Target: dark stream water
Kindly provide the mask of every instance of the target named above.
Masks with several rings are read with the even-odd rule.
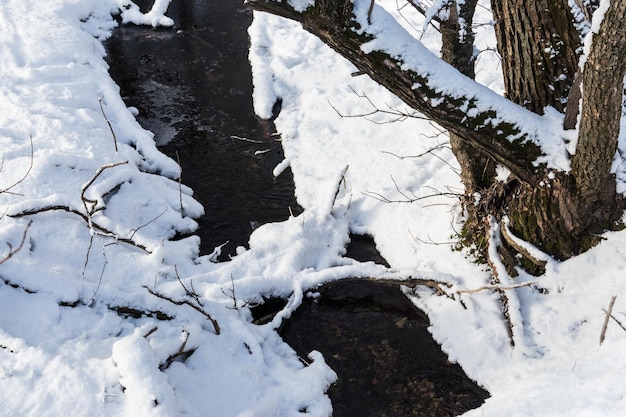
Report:
[[[251,12],[238,0],[174,0],[166,14],[175,20],[175,27],[155,29],[130,25],[119,26],[106,44],[111,75],[121,88],[126,104],[139,110],[138,120],[146,128],[154,132],[156,141],[164,153],[181,162],[183,182],[194,190],[196,199],[205,207],[206,214],[199,221],[198,235],[202,238],[201,254],[211,253],[216,246],[229,242],[223,248],[221,260],[227,260],[237,246],[246,246],[252,229],[266,222],[287,220],[291,210],[295,215],[301,212],[293,194],[293,179],[289,169],[275,179],[271,171],[283,158],[281,145],[272,122],[258,119],[253,112],[251,71],[247,56],[249,47],[247,30],[252,20]],[[137,2],[145,12],[152,2]]]
[[[183,182],[194,190],[194,197],[204,205],[206,214],[198,220],[202,254],[211,253],[215,247],[226,242],[221,259],[226,261],[238,246],[246,246],[252,229],[265,222],[281,221],[301,211],[294,198],[293,178],[289,169],[275,179],[271,171],[283,158],[281,144],[271,121],[259,120],[253,113],[251,73],[248,58],[249,41],[247,31],[253,16],[240,0],[172,0],[167,15],[175,20],[175,27],[157,29],[127,25],[117,28],[106,45],[111,75],[120,87],[126,104],[139,110],[138,122],[153,132],[162,152],[181,162]],[[303,358],[313,349],[320,351],[339,376],[338,382],[329,390],[335,417],[430,416],[453,416],[481,405],[488,394],[468,378],[458,366],[450,363],[427,331],[428,320],[399,290],[398,285],[360,279],[333,283],[319,289],[320,295],[315,301],[309,298],[280,331],[283,337]],[[372,260],[385,264],[370,239],[353,236],[347,255],[362,261]],[[285,302],[271,300],[254,312],[255,317],[266,316]],[[144,0],[136,2],[145,12],[153,2]]]

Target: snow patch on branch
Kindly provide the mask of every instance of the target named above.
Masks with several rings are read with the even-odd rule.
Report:
[[[169,27],[174,25],[174,21],[165,15],[168,7],[171,0],[155,0],[151,10],[145,14],[141,12],[139,7],[133,2],[129,0],[120,0],[119,3],[123,23],[133,23],[137,25],[150,25],[154,27],[162,26]]]

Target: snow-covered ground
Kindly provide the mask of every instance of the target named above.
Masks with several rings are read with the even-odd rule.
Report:
[[[137,124],[134,109],[126,108],[107,70],[102,43],[115,25],[111,15],[121,8],[127,21],[151,24],[171,24],[163,15],[168,2],[158,0],[152,15],[143,16],[126,0],[0,1],[0,242],[6,242],[0,255],[0,416],[259,416],[330,415],[332,405],[324,392],[336,377],[319,353],[312,352],[306,368],[274,330],[299,303],[305,289],[343,277],[432,278],[453,284],[452,291],[481,288],[489,283],[489,272],[462,252],[451,251],[451,238],[463,223],[454,194],[462,191],[457,167],[440,129],[417,117],[385,124],[394,117],[380,113],[356,118],[373,110],[409,109],[365,77],[352,77],[355,69],[293,23],[266,15],[256,15],[251,33],[256,109],[260,116],[269,116],[275,97],[284,100],[276,125],[282,136],[286,158],[275,173],[290,165],[295,177],[297,198],[306,212],[285,222],[263,225],[252,234],[249,247],[229,262],[217,265],[198,255],[198,238],[177,238],[195,228],[194,218],[207,211],[193,199],[191,190],[178,183],[179,166],[156,149],[152,135]],[[463,303],[422,290],[412,299],[431,317],[431,331],[448,355],[492,395],[481,408],[468,412],[466,416],[619,416],[625,413],[626,365],[622,359],[626,344],[626,332],[610,320],[603,345],[598,342],[610,298],[617,294],[613,316],[626,322],[625,233],[606,233],[606,240],[586,254],[564,262],[549,261],[544,277],[519,276],[515,284],[537,281],[543,292],[526,287],[506,291],[511,301],[516,346],[512,348],[497,296],[489,290],[462,294]],[[372,234],[392,269],[342,258],[349,232]],[[253,325],[246,304],[260,300],[261,294],[291,297],[285,310],[265,326]],[[497,64],[486,52],[481,54],[480,81],[498,90]],[[434,33],[425,32],[415,16],[403,21],[436,52]],[[481,46],[491,46],[488,31],[479,35]],[[132,319],[119,311],[145,313]],[[396,1],[386,1],[389,10],[396,10]],[[621,161],[616,161],[616,172],[623,172]],[[401,201],[431,195],[412,203]]]

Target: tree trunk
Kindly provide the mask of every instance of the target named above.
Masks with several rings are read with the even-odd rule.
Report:
[[[591,222],[597,231],[602,228],[606,229],[615,216],[617,201],[614,177],[611,173],[611,166],[616,155],[620,125],[622,102],[624,94],[624,77],[626,73],[626,1],[612,1],[598,33],[594,35],[592,47],[583,71],[583,80],[582,109],[578,142],[572,164],[572,172],[580,200],[579,213],[587,219],[582,224]]]
[[[492,7],[499,52],[502,58],[502,63],[506,95],[511,100],[538,114],[543,114],[544,107],[551,106],[560,111],[564,110],[578,66],[578,52],[580,44],[580,37],[574,25],[573,17],[567,0],[492,0]]]
[[[449,15],[448,19],[440,21],[440,30],[442,38],[442,59],[449,63],[462,73],[473,80],[475,76],[474,35],[472,26],[477,0],[468,0],[461,4],[454,1],[449,5]],[[481,189],[489,187],[495,176],[495,163],[489,156],[472,146],[460,136],[453,132],[449,133],[451,148],[461,168],[461,179],[465,187],[465,194],[470,197]]]

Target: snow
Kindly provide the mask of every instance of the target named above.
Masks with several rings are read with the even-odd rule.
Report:
[[[175,238],[196,229],[195,219],[204,212],[188,187],[178,185],[179,166],[156,148],[153,136],[135,121],[136,109],[126,107],[109,75],[102,44],[116,24],[110,15],[120,10],[125,21],[151,25],[172,25],[165,15],[169,1],[158,1],[146,16],[127,0],[54,0],[36,3],[8,0],[0,2],[0,142],[3,151],[0,178],[0,240],[5,243],[0,257],[0,404],[3,416],[242,416],[331,415],[332,405],[325,392],[336,377],[319,352],[310,352],[306,367],[275,331],[299,304],[307,289],[344,277],[377,277],[400,280],[410,276],[443,280],[453,285],[450,291],[477,290],[490,284],[490,273],[462,252],[452,251],[450,242],[463,223],[454,193],[462,193],[457,164],[446,145],[447,137],[437,126],[417,117],[396,98],[363,76],[353,77],[354,68],[294,23],[258,13],[251,28],[255,110],[267,118],[276,98],[284,103],[275,124],[282,135],[286,160],[275,169],[276,176],[289,165],[294,174],[297,198],[306,211],[297,217],[259,227],[250,238],[250,248],[222,265],[198,256],[199,238]],[[488,290],[457,293],[464,303],[421,290],[410,298],[428,313],[432,324],[430,331],[449,356],[492,395],[483,406],[466,416],[618,416],[626,407],[622,392],[626,333],[611,320],[603,345],[598,340],[610,296],[618,295],[612,315],[626,322],[624,271],[625,232],[611,232],[598,247],[565,263],[547,259],[547,273],[538,279],[522,273],[511,284],[530,284],[506,291],[513,307],[515,347],[511,347],[497,295]],[[393,268],[343,258],[349,232],[373,234],[377,247]],[[254,326],[247,305],[271,294],[290,298],[286,308],[269,324]],[[559,118],[521,115],[519,121],[536,129],[555,129]],[[371,24],[377,29],[395,2],[383,2],[386,9],[376,7]],[[497,84],[496,66],[484,62],[482,78]],[[137,319],[117,312],[121,307],[146,313]],[[180,352],[194,350],[187,360],[169,360]],[[622,165],[616,164],[621,190],[625,189]],[[422,64],[437,62],[427,47]],[[377,108],[398,113],[394,116],[371,112]],[[547,159],[563,150],[548,147]],[[293,7],[305,7],[309,2],[292,0]],[[358,1],[360,14],[369,2]],[[219,323],[219,335],[208,317]]]

